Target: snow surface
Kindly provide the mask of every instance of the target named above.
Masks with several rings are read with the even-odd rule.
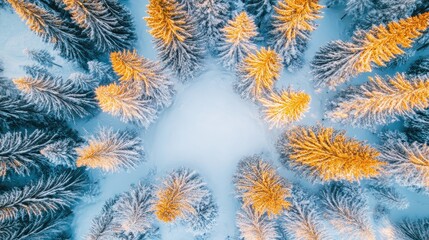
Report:
[[[100,194],[91,201],[76,207],[76,216],[73,223],[76,239],[82,239],[89,229],[93,217],[99,214],[104,202],[115,195],[128,190],[131,184],[136,184],[140,179],[151,178],[155,181],[177,167],[185,166],[198,171],[213,191],[221,213],[210,239],[223,239],[236,234],[235,217],[239,202],[235,199],[231,180],[238,161],[244,156],[264,152],[266,157],[279,167],[281,174],[292,181],[297,181],[299,177],[281,167],[278,161],[278,155],[274,146],[282,130],[276,129],[269,129],[267,124],[262,120],[257,106],[249,101],[242,100],[232,89],[232,84],[235,80],[234,74],[219,68],[213,59],[207,59],[207,69],[198,78],[184,85],[178,84],[176,97],[173,103],[147,131],[139,128],[146,152],[146,161],[134,170],[112,174],[105,174],[91,170],[95,178],[100,178]],[[6,76],[11,78],[24,75],[20,66],[30,63],[23,52],[23,48],[44,48],[52,51],[52,47],[33,34],[17,16],[5,10],[0,10],[0,29],[3,29],[0,38],[0,57],[4,62]],[[326,90],[316,91],[310,81],[311,76],[308,65],[294,74],[283,72],[277,87],[289,87],[309,93],[312,97],[310,110],[298,124],[314,124],[318,123],[346,130],[346,135],[377,144],[377,136],[370,131],[342,126],[323,119],[325,105],[336,93]],[[340,19],[343,14],[342,9],[323,9],[324,18],[318,21],[319,27],[313,34],[306,56],[307,64],[319,47],[334,39],[348,39],[346,32],[347,22]],[[156,59],[156,53],[143,18],[146,14],[147,0],[130,0],[125,3],[130,9],[135,19],[138,38],[136,46],[139,54],[151,59]],[[83,120],[75,123],[75,127],[84,135],[90,134],[102,126],[111,126],[115,128],[137,128],[126,124],[106,114],[101,113],[89,120]],[[402,189],[410,202],[410,207],[405,210],[392,212],[392,218],[397,219],[404,216],[429,216],[429,202],[428,197]],[[181,226],[161,224],[162,239],[181,240],[192,239],[192,235],[184,230]],[[63,68],[56,68],[54,72],[64,75],[74,71],[74,66],[57,57],[57,61]],[[363,74],[352,82],[354,84],[365,81],[368,74]],[[392,74],[393,71],[378,70],[371,73]],[[394,124],[384,128],[395,128],[399,124]],[[399,69],[406,70],[406,64]]]

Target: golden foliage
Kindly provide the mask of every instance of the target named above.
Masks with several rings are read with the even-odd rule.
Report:
[[[426,13],[400,20],[396,22],[391,22],[385,26],[382,25],[374,27],[366,33],[363,40],[355,39],[361,44],[362,48],[359,59],[354,67],[358,72],[371,72],[372,68],[371,64],[374,63],[379,66],[385,66],[385,63],[396,57],[396,56],[404,53],[403,48],[411,48],[415,39],[422,35],[423,32],[428,29],[429,23],[429,12]]]
[[[395,77],[384,80],[377,76],[374,78],[369,77],[369,82],[364,84],[348,99],[339,103],[337,107],[327,115],[337,120],[348,119],[353,119],[357,121],[366,122],[366,125],[373,123],[385,123],[388,118],[392,118],[398,115],[404,115],[412,113],[416,110],[421,110],[429,107],[429,83],[428,79],[415,79],[411,81],[407,80],[403,74],[397,74]]]
[[[248,15],[245,11],[240,13],[234,19],[230,20],[226,26],[221,30],[224,34],[226,41],[235,45],[239,45],[240,43],[249,41],[257,35],[257,28],[254,22]]]
[[[88,1],[86,0],[62,0],[65,6],[65,10],[70,11],[70,13],[73,19],[79,26],[83,28],[87,28],[88,27],[87,18],[92,16],[91,15],[92,13],[85,6],[83,1]]]
[[[90,140],[89,145],[85,147],[77,148],[76,151],[78,155],[76,162],[77,167],[85,166],[91,168],[101,168],[106,171],[110,171],[117,168],[117,162],[116,158],[106,157],[106,153],[110,151],[112,146],[111,142],[107,141],[98,141]]]
[[[124,50],[121,52],[113,52],[110,54],[110,58],[112,65],[113,70],[120,76],[120,81],[142,81],[145,87],[145,91],[147,95],[151,95],[150,91],[154,84],[151,80],[155,79],[155,72],[145,66],[147,61],[142,57],[138,56],[136,50],[131,51],[129,50]]]
[[[30,29],[40,35],[45,36],[47,35],[46,29],[48,26],[48,24],[43,17],[49,13],[45,10],[32,3],[27,2],[23,0],[7,0],[7,1],[21,18],[21,19],[25,20]],[[51,41],[55,41],[52,38]],[[60,20],[57,21],[61,22]]]
[[[183,6],[179,5],[177,1],[173,0],[150,0],[147,8],[147,12],[149,16],[144,18],[146,21],[148,26],[151,30],[149,32],[153,37],[157,39],[161,39],[165,44],[169,44],[174,41],[178,41],[183,42],[186,38],[191,37],[189,32],[184,26],[189,23],[186,22],[186,17],[188,13],[184,10]]]
[[[272,91],[275,81],[279,78],[282,67],[282,61],[280,57],[274,50],[267,48],[262,47],[256,54],[251,53],[244,59],[242,64],[240,67],[240,71],[243,76],[245,82],[248,82],[244,85],[249,85],[250,89],[247,90],[257,99],[261,97],[264,93]]]
[[[299,35],[306,31],[314,31],[315,27],[312,21],[316,20],[321,18],[320,11],[323,7],[318,4],[318,0],[282,0],[278,2],[278,6],[274,6],[275,13],[273,17],[276,21],[275,26],[277,30],[285,33],[285,37],[289,40],[295,39]]]
[[[285,199],[290,197],[290,191],[286,186],[284,179],[278,175],[275,169],[269,164],[259,159],[245,163],[247,166],[242,169],[240,167],[237,171],[243,171],[237,176],[236,185],[237,189],[240,193],[243,200],[243,207],[251,206],[257,214],[262,214],[266,213],[271,216],[280,214],[284,209],[288,209],[291,204]]]
[[[380,155],[377,150],[354,139],[346,137],[344,132],[340,132],[336,131],[332,128],[327,128],[319,127],[297,127],[286,133],[285,137],[287,140],[286,146],[288,150],[288,156],[291,166],[297,168],[301,168],[310,174],[311,177],[317,177],[324,181],[337,180],[358,181],[363,178],[374,177],[380,175],[381,169],[385,163],[381,162],[376,158]]]
[[[30,78],[26,77],[23,77],[19,78],[13,79],[13,82],[17,89],[23,92],[24,93],[30,94],[31,93],[33,88],[36,87],[38,88],[43,86],[34,86],[33,83]],[[48,89],[44,89],[45,91]]]
[[[286,124],[299,120],[306,111],[308,111],[311,97],[307,93],[301,92],[296,92],[289,90],[283,90],[281,93],[272,92],[267,98],[263,97],[259,100],[262,104],[264,108],[265,120],[271,124],[271,127],[279,127]]]

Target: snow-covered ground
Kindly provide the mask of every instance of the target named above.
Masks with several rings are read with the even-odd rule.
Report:
[[[242,100],[232,89],[232,84],[235,80],[234,74],[223,70],[211,59],[207,59],[207,70],[191,82],[177,86],[177,94],[173,103],[148,130],[139,129],[146,152],[146,161],[134,170],[112,174],[102,174],[96,171],[91,171],[96,177],[100,177],[100,194],[92,202],[82,204],[76,208],[76,216],[73,223],[76,239],[81,239],[88,231],[93,217],[99,213],[104,201],[117,194],[128,190],[131,184],[135,183],[153,173],[155,181],[173,169],[183,166],[198,170],[213,191],[220,211],[218,222],[210,239],[224,239],[229,235],[235,235],[235,213],[239,203],[234,197],[231,181],[237,162],[244,156],[263,152],[273,162],[278,165],[283,175],[292,181],[297,177],[286,171],[280,166],[274,144],[282,131],[278,129],[270,130],[261,117],[257,106],[249,101]],[[29,62],[23,52],[23,48],[41,48],[52,49],[50,45],[44,44],[41,39],[34,35],[16,15],[0,10],[0,57],[5,62],[5,76],[12,77],[24,75],[20,66]],[[309,93],[312,97],[310,110],[298,124],[312,124],[321,123],[325,125],[347,130],[347,135],[373,143],[377,143],[376,135],[367,130],[348,128],[323,119],[326,102],[335,94],[327,90],[317,91],[313,88],[308,65],[294,74],[284,72],[278,82],[277,87],[289,87]],[[343,33],[348,23],[340,20],[343,13],[337,9],[323,9],[324,18],[318,21],[319,27],[313,34],[306,56],[307,64],[319,47],[333,39],[347,39],[347,35]],[[135,19],[138,37],[137,48],[139,54],[151,59],[156,59],[156,53],[143,18],[146,14],[147,0],[130,0],[126,2]],[[89,120],[83,120],[75,123],[75,127],[84,135],[93,132],[100,126],[111,126],[115,128],[136,127],[124,124],[107,114],[101,113]],[[394,218],[405,216],[429,216],[429,198],[404,190],[410,201],[410,209],[393,212]],[[179,240],[192,239],[191,234],[185,232],[181,226],[161,225],[162,239],[171,240]],[[56,57],[64,69],[57,69],[58,74],[73,72],[73,66]],[[363,82],[368,75],[364,74],[351,83]]]

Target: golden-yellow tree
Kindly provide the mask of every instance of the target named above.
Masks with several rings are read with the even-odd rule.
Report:
[[[137,86],[141,87],[145,95],[153,97],[158,106],[167,106],[171,101],[172,96],[174,93],[173,84],[163,72],[159,63],[151,61],[142,57],[137,54],[136,50],[131,51],[129,50],[125,50],[118,52],[111,52],[110,57],[112,68],[119,77],[121,82],[135,82]]]
[[[254,54],[252,53],[247,56],[239,67],[239,81],[235,85],[236,90],[240,93],[242,97],[254,100],[258,99],[273,90],[274,85],[276,81],[279,77],[283,66],[280,56],[273,50],[269,48],[262,47],[258,52]]]
[[[334,105],[331,111],[327,113],[327,116],[336,121],[354,125],[355,126],[372,128],[377,124],[385,124],[392,121],[397,120],[398,116],[403,116],[415,114],[419,110],[423,110],[429,107],[429,78],[417,78],[409,80],[402,73],[387,79],[383,79],[378,76],[373,78],[369,77],[369,82],[363,84],[357,87],[353,87],[340,94],[339,102]]]
[[[246,158],[239,162],[237,170],[234,178],[234,182],[238,196],[242,199],[244,208],[251,206],[257,214],[268,214],[268,216],[273,216],[281,214],[283,210],[288,209],[292,204],[286,199],[290,197],[290,187],[286,182],[276,171],[270,164],[264,161],[258,156],[252,156]]]
[[[219,46],[218,50],[218,54],[221,61],[224,66],[228,68],[235,68],[237,64],[241,62],[245,56],[254,51],[256,51],[256,44],[252,42],[257,35],[257,28],[252,18],[245,12],[242,12],[233,19],[228,21],[227,25],[221,30],[222,36],[222,40]]]
[[[308,112],[311,97],[307,93],[301,92],[296,92],[289,89],[287,90],[283,90],[278,93],[274,91],[267,96],[259,99],[263,107],[263,111],[265,115],[265,120],[270,123],[271,127],[280,127],[292,122],[300,119],[307,110]]]
[[[138,138],[134,132],[126,131],[115,131],[112,129],[103,129],[96,135],[92,136],[87,140],[87,144],[77,148],[76,150],[78,157],[75,164],[79,167],[84,166],[91,168],[98,168],[104,171],[111,172],[115,172],[121,169],[135,168],[143,159],[143,150],[141,138]]]
[[[353,41],[348,43],[340,41],[334,41],[321,48],[314,58],[311,65],[313,78],[317,86],[325,87],[326,86],[333,88],[347,81],[352,77],[364,72],[371,72],[374,66],[384,66],[390,61],[404,53],[404,49],[412,47],[414,40],[421,36],[429,27],[429,11],[415,16],[391,22],[386,25],[375,26],[367,32],[358,31],[354,34]]]
[[[188,169],[178,169],[169,174],[162,182],[156,192],[156,199],[153,207],[157,218],[161,221],[166,222],[172,222],[178,219],[187,219],[197,214],[196,208],[203,198],[210,193],[199,175],[195,172]]]
[[[175,0],[150,0],[147,9],[148,16],[145,19],[149,28],[149,33],[154,37],[156,46],[158,51],[158,55],[164,65],[172,70],[180,80],[184,81],[194,77],[196,72],[202,68],[202,60],[205,54],[203,38],[198,32],[196,26],[195,19],[184,9],[184,5]]]
[[[113,83],[108,85],[98,87],[95,92],[99,105],[103,112],[106,112],[118,117],[125,122],[134,122],[147,128],[156,118],[157,110],[151,99],[143,96],[140,89],[133,83],[127,83],[119,84]]]
[[[284,64],[292,69],[301,65],[304,51],[305,51],[307,43],[310,38],[310,33],[316,29],[315,20],[321,18],[320,11],[323,7],[318,4],[318,0],[280,0],[277,6],[275,6],[271,24],[273,29],[270,32],[269,45],[283,57]]]
[[[382,173],[382,168],[386,164],[378,159],[380,154],[377,150],[366,144],[355,139],[345,136],[345,132],[336,131],[332,128],[327,128],[320,126],[314,126],[310,127],[296,127],[285,132],[280,147],[284,159],[284,163],[292,169],[304,174],[312,180],[329,181],[337,181],[341,180],[352,181],[358,181],[364,178],[377,177]]]

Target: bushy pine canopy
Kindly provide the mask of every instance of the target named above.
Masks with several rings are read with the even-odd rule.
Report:
[[[282,140],[279,146],[280,150],[283,155],[283,162],[292,169],[304,174],[313,180],[330,181],[335,181],[344,180],[353,182],[358,181],[364,178],[369,178],[379,176],[382,172],[382,168],[385,164],[378,159],[380,153],[375,149],[364,143],[352,138],[347,137],[344,132],[337,131],[332,128],[326,128],[321,126],[303,127],[299,126],[285,132]]]

